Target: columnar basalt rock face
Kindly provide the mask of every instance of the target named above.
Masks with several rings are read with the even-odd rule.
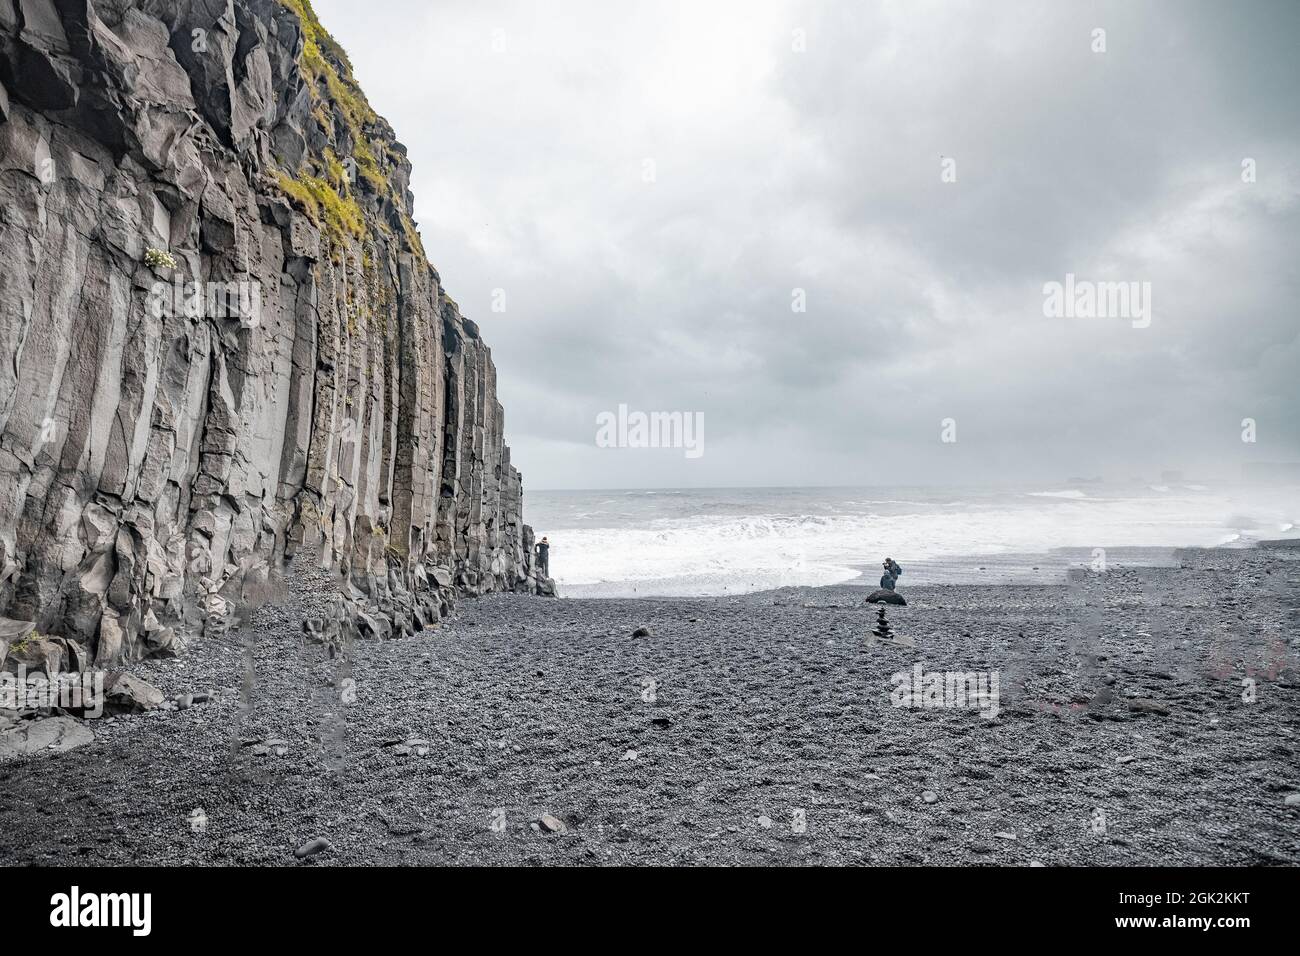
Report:
[[[553,589],[533,573],[531,531],[522,522],[522,487],[505,446],[491,354],[427,262],[412,221],[406,152],[355,85],[347,59],[301,0],[0,0],[0,586],[0,613],[78,645],[87,658],[105,664],[168,650],[178,633],[228,620],[231,610],[267,590],[284,562],[305,547],[342,573],[336,619],[384,633],[434,624],[456,592]]]

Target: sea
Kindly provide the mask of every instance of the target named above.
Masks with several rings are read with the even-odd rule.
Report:
[[[1260,539],[1300,537],[1300,487],[1204,483],[1112,484],[1097,481],[1049,486],[949,487],[858,487],[565,490],[529,490],[525,497],[525,520],[550,541],[550,569],[564,597],[630,597],[731,595],[783,587],[849,584],[877,587],[884,558],[892,557],[905,569],[898,586],[939,583],[1053,583],[1063,581],[1068,568],[1174,564],[1180,547],[1249,547]]]

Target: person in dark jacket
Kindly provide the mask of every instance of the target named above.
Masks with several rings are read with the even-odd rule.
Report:
[[[884,573],[881,578],[880,583],[880,588],[892,591],[894,590],[898,578],[901,574],[903,569],[889,556],[883,563]]]
[[[549,577],[549,542],[547,537],[545,536],[535,545],[537,564],[542,574]]]

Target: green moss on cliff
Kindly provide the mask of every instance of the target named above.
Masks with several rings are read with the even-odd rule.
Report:
[[[309,217],[333,239],[341,240],[348,236],[359,238],[365,234],[366,226],[362,210],[350,193],[342,194],[326,180],[306,174],[296,178],[279,171],[277,175],[280,187]]]
[[[401,213],[401,230],[408,246],[427,261],[418,233],[406,207],[405,194],[391,187],[379,157],[392,166],[404,164],[405,154],[386,137],[371,134],[383,122],[369,104],[353,75],[351,63],[345,51],[321,24],[308,0],[280,0],[281,4],[299,19],[303,33],[303,49],[298,63],[314,101],[311,114],[336,144],[336,149],[327,149],[310,171],[296,171],[294,176],[281,175],[281,184],[287,194],[335,236],[363,234],[365,220],[353,195],[354,177],[350,176],[346,159],[339,160],[339,149],[349,150],[357,178],[364,180],[376,195],[387,197]],[[386,224],[377,222],[377,227],[388,233]]]
[[[307,0],[281,0],[282,4],[297,16],[303,27],[303,48],[299,64],[314,100],[313,115],[329,133],[344,133],[341,137],[351,141],[351,153],[358,175],[364,177],[381,196],[387,192],[388,183],[377,161],[368,130],[380,121],[353,77],[350,61],[343,49],[322,26]],[[340,131],[334,129],[336,117],[341,117],[344,129]]]
[[[418,255],[427,261],[427,257],[420,237],[413,221],[409,215],[403,213],[401,218],[403,230],[409,245]]]

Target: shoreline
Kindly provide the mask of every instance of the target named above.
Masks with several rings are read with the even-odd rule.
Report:
[[[299,565],[285,603],[259,609],[244,632],[191,645],[177,659],[143,661],[130,669],[168,694],[212,690],[211,701],[189,708],[86,722],[95,742],[64,753],[24,756],[0,764],[0,857],[17,863],[96,864],[291,865],[295,848],[318,836],[333,847],[299,865],[445,864],[675,864],[988,865],[1300,864],[1300,810],[1285,799],[1300,789],[1295,760],[1300,697],[1293,627],[1299,552],[1262,549],[1197,549],[1179,567],[1115,569],[1073,584],[900,586],[910,605],[886,610],[892,633],[912,645],[868,638],[880,609],[862,605],[862,585],[792,588],[724,597],[545,600],[507,593],[462,600],[439,629],[387,643],[359,643],[337,660],[300,638],[299,620],[329,584]],[[1000,708],[992,720],[970,707],[896,707],[893,677],[922,671],[999,674]],[[543,813],[559,818],[563,833],[540,828]],[[1243,701],[1243,680],[1254,681],[1254,701]]]
[[[628,597],[650,594],[680,597],[759,591],[784,586],[836,585],[857,579],[865,569],[872,587],[879,578],[879,561],[891,553],[903,566],[906,583],[984,583],[996,579],[1040,583],[1074,565],[1107,561],[1129,564],[1165,563],[1181,548],[1245,547],[1255,541],[1295,533],[1294,503],[1300,488],[1260,490],[1233,483],[1181,488],[1090,486],[1085,490],[1044,491],[1051,483],[871,488],[695,489],[651,494],[642,491],[537,493],[530,499],[529,520],[552,540],[551,567],[565,596]]]
[[[987,553],[937,559],[908,559],[898,589],[910,586],[980,586],[1061,584],[1072,568],[1088,568],[1098,561],[1093,549],[1063,547],[1036,552]],[[651,590],[665,580],[601,582],[575,585],[556,579],[560,599],[621,600],[663,598],[668,600],[762,594],[789,588],[852,587],[877,588],[880,568],[875,564],[851,564],[845,568],[858,574],[854,578],[819,584],[788,584],[720,592],[658,592]],[[1275,542],[1253,542],[1247,545],[1187,546],[1124,546],[1101,549],[1104,553],[1104,564],[1118,569],[1177,566],[1181,552],[1253,550],[1265,545],[1276,547],[1300,547],[1300,537],[1294,545],[1279,545]],[[646,594],[628,593],[628,588],[649,590]]]

